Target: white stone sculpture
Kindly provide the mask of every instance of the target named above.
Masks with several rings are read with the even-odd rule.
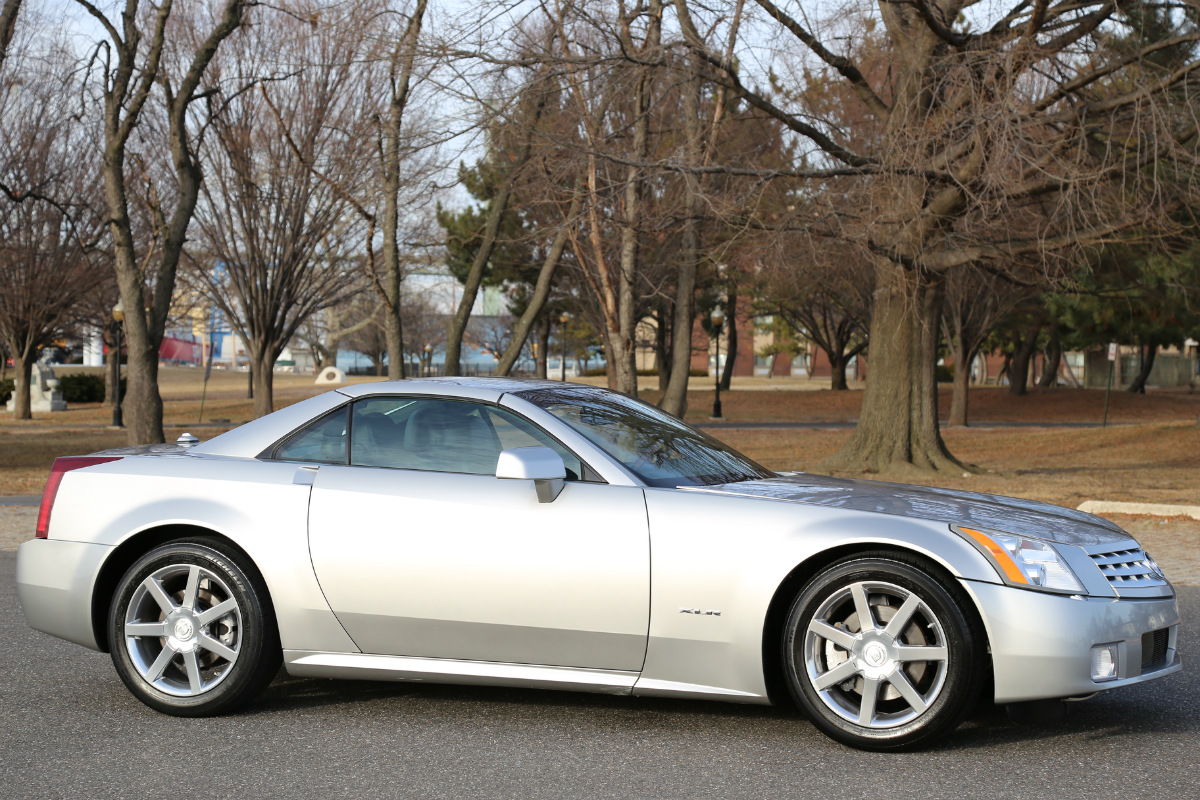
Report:
[[[31,410],[35,412],[56,411],[64,411],[68,408],[59,388],[60,384],[52,368],[39,362],[33,365],[31,376],[30,398]],[[15,409],[16,391],[20,390],[19,385],[5,406],[10,413]]]
[[[345,383],[347,379],[345,372],[334,366],[328,366],[319,373],[315,381],[316,385],[324,385]]]

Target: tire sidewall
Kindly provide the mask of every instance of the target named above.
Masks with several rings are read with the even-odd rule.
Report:
[[[162,712],[179,716],[202,716],[218,713],[240,702],[257,674],[270,638],[267,629],[269,618],[263,602],[265,593],[258,589],[247,573],[229,556],[207,545],[194,542],[175,542],[155,548],[134,563],[121,579],[113,596],[108,615],[108,631],[111,655],[119,676],[133,694],[145,704]],[[136,669],[129,654],[124,633],[124,623],[129,605],[136,588],[152,573],[171,565],[196,565],[217,573],[225,582],[240,607],[241,625],[238,655],[228,676],[216,687],[195,697],[183,697],[167,694],[148,683]]]
[[[927,572],[912,564],[886,556],[856,557],[833,565],[811,579],[794,601],[787,618],[782,645],[783,672],[792,697],[824,733],[841,742],[861,749],[880,750],[907,749],[931,742],[954,729],[974,704],[981,686],[980,639],[961,597],[957,598]],[[938,696],[927,710],[916,719],[894,728],[869,729],[847,721],[828,708],[809,679],[801,650],[808,625],[819,608],[833,593],[851,584],[867,581],[892,583],[915,594],[927,604],[940,623],[945,634],[948,653],[945,682]]]

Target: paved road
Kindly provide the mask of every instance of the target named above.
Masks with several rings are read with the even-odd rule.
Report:
[[[134,701],[116,677],[107,657],[28,630],[19,614],[14,587],[14,553],[0,553],[0,793],[6,798],[180,797],[652,798],[833,798],[1102,798],[1126,795],[1184,798],[1197,796],[1196,754],[1200,747],[1200,660],[1195,621],[1200,619],[1200,587],[1180,587],[1185,622],[1192,622],[1180,645],[1190,671],[1144,686],[1127,688],[1071,707],[1067,722],[1041,728],[1018,728],[990,708],[969,722],[946,744],[932,751],[900,755],[865,754],[837,746],[792,713],[766,708],[544,692],[280,678],[254,708],[221,719],[181,720],[160,715]]]

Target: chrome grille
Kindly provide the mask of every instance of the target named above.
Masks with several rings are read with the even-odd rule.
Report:
[[[1136,590],[1167,586],[1167,581],[1152,569],[1145,551],[1138,547],[1090,554],[1092,559],[1119,595],[1129,590]]]

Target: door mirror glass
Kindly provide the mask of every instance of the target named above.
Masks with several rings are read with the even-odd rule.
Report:
[[[496,477],[500,479],[525,480],[533,480],[539,501],[543,503],[552,502],[562,490],[566,473],[565,463],[555,451],[539,445],[505,450],[501,452],[497,461]]]

